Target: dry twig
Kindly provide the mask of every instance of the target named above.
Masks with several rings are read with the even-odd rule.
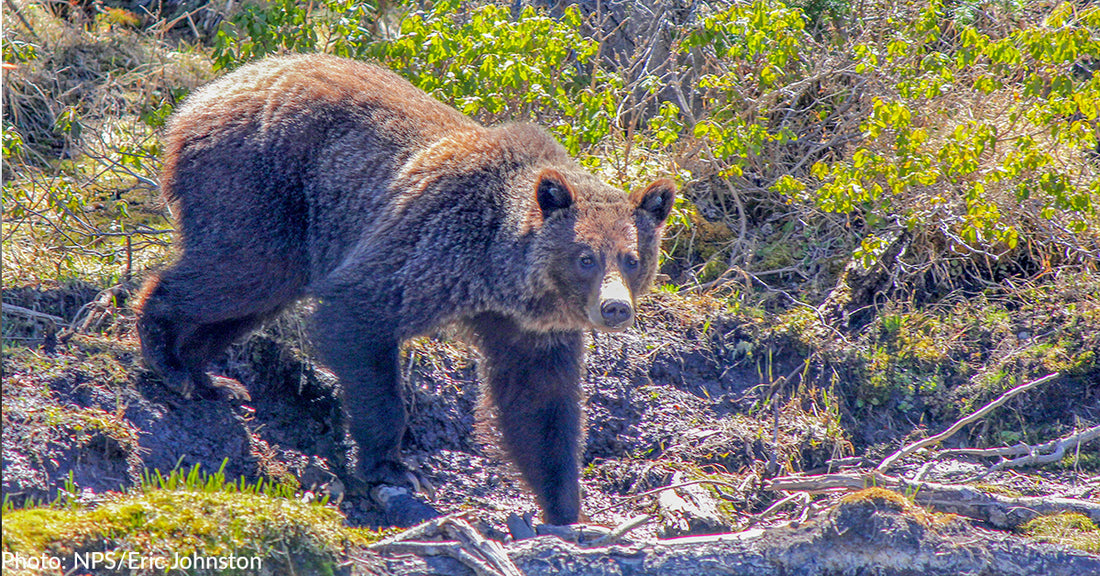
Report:
[[[478,576],[523,576],[508,557],[500,543],[485,538],[461,517],[467,512],[461,512],[431,520],[367,547],[372,551],[380,553],[401,554],[414,554],[420,556],[447,555],[457,560],[469,568]],[[449,540],[438,540],[445,537]]]
[[[996,399],[973,413],[957,421],[943,432],[934,436],[927,438],[905,447],[883,460],[876,468],[877,471],[884,471],[900,459],[913,453],[922,448],[940,443],[953,435],[965,426],[980,419],[1015,396],[1039,386],[1059,377],[1060,373],[1056,372],[1033,381],[1016,387],[1006,392]]]
[[[1045,464],[1059,461],[1064,457],[1066,448],[1084,443],[1100,438],[1100,426],[1096,426],[1084,431],[1034,447],[1025,445],[1012,447],[1012,449],[1025,449],[1025,455],[1014,459],[1000,461],[972,479],[974,480],[981,479],[993,472],[1006,468]],[[1044,454],[1048,449],[1053,451]]]
[[[34,29],[29,22],[28,22],[19,9],[11,0],[4,0],[6,5],[17,17],[20,22],[24,27],[33,40],[37,43],[41,43],[41,40]]]

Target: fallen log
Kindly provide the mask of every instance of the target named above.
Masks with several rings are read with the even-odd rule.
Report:
[[[522,540],[503,547],[511,563],[525,576],[630,574],[637,576],[755,576],[856,574],[944,576],[969,573],[1020,576],[1075,576],[1100,573],[1100,556],[970,527],[963,521],[930,521],[893,499],[871,496],[842,504],[804,524],[726,534],[658,540],[627,546],[585,547],[550,536]],[[405,547],[401,556],[367,553],[354,558],[360,572],[398,575],[431,574],[442,576],[468,576],[471,568],[446,557],[407,555],[414,550]]]

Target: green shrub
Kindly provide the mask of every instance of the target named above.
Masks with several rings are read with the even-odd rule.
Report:
[[[474,5],[458,0],[442,0],[425,9],[402,14],[393,37],[375,37],[367,23],[378,16],[373,5],[344,0],[326,0],[316,12],[293,0],[283,0],[263,5],[248,5],[221,28],[213,44],[215,68],[230,68],[269,54],[287,52],[326,52],[348,57],[377,59],[431,94],[467,113],[490,123],[531,118],[548,126],[573,154],[600,142],[612,129],[617,104],[621,99],[622,81],[598,65],[598,42],[581,34],[582,17],[575,6],[568,7],[557,20],[529,6],[514,17],[508,7],[492,4]]]
[[[1083,63],[1100,57],[1100,7],[1072,11],[1069,4],[1059,5],[1040,23],[978,28],[953,22],[943,2],[933,2],[908,21],[897,22],[893,33],[882,40],[853,45],[857,72],[881,78],[887,90],[873,97],[871,111],[861,124],[863,139],[847,159],[815,162],[808,177],[801,178],[805,198],[827,212],[860,213],[882,228],[903,224],[912,230],[938,229],[955,251],[999,253],[1016,247],[1024,234],[1072,245],[1071,258],[1080,258],[1097,249],[1096,205],[1100,198],[1100,180],[1095,155],[1100,112],[1100,76],[1075,72]]]
[[[249,3],[220,26],[213,42],[213,57],[215,70],[233,68],[271,54],[290,52],[325,52],[347,57],[363,57],[374,34],[370,25],[378,16],[375,3],[352,0],[323,0],[318,3],[303,4],[294,0],[276,0],[268,3]]]
[[[507,7],[491,4],[468,8],[458,0],[438,1],[430,10],[411,13],[402,19],[396,37],[375,43],[371,54],[431,94],[469,114],[491,123],[505,120],[532,119],[547,125],[573,154],[600,142],[612,130],[623,82],[603,68],[598,60],[599,43],[581,34],[582,18],[576,6],[567,6],[562,17],[556,19],[527,6],[514,19]]]

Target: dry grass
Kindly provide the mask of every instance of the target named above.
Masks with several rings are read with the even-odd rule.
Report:
[[[4,262],[6,286],[47,278],[83,278],[110,285],[162,258],[171,228],[156,198],[159,145],[156,132],[166,113],[185,93],[213,77],[209,62],[202,52],[184,44],[173,46],[161,35],[144,34],[106,21],[88,26],[58,18],[38,3],[24,0],[13,3],[28,26],[13,18],[4,31],[5,43],[16,50],[4,59],[13,66],[4,73],[5,148],[5,181]]]

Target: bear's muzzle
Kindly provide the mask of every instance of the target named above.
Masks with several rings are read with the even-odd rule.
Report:
[[[588,317],[591,323],[599,330],[609,332],[616,332],[625,330],[631,326],[634,317],[633,304],[633,297],[621,274],[616,271],[611,271],[603,277],[598,295],[594,303],[588,307]]]

